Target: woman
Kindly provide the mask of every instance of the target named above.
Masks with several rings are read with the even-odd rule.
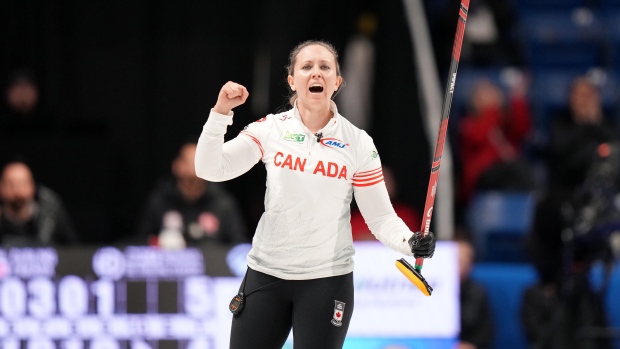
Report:
[[[350,220],[350,205],[353,194],[372,232],[386,245],[407,255],[425,258],[432,257],[435,247],[434,234],[412,233],[392,209],[384,182],[379,157],[371,138],[340,115],[331,98],[343,82],[335,49],[329,44],[318,40],[300,43],[290,54],[287,81],[293,94],[290,101],[293,108],[285,112],[269,115],[247,126],[236,138],[224,143],[225,128],[233,122],[232,109],[244,103],[250,94],[245,87],[233,82],[226,83],[221,90],[200,137],[195,160],[197,175],[210,181],[222,181],[234,178],[246,172],[260,160],[264,163],[268,174],[264,213],[258,225],[248,257],[248,269],[238,295],[230,304],[234,315],[232,326],[230,348],[281,348],[293,328],[295,348],[342,348],[353,310],[353,251]]]

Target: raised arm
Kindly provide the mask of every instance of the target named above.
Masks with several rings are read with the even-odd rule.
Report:
[[[228,81],[222,88],[219,93],[217,102],[211,112],[198,141],[195,162],[196,173],[198,177],[214,182],[224,181],[237,177],[251,169],[261,157],[260,148],[243,137],[236,138],[224,143],[224,137],[228,125],[233,123],[233,114],[232,109],[244,103],[250,94],[243,85]]]

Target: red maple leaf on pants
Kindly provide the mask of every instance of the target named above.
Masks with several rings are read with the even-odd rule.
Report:
[[[337,318],[341,317],[341,313],[339,312],[337,312],[336,315]]]

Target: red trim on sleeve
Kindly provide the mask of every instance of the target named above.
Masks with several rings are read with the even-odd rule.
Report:
[[[354,182],[353,185],[356,187],[365,187],[370,186],[383,182],[383,176],[380,176],[382,177],[378,180],[373,182],[365,183],[358,183]]]
[[[362,178],[375,175],[381,173],[382,173],[382,167],[381,167],[371,170],[359,172],[355,174],[354,174],[353,178],[355,179],[358,178]]]
[[[359,172],[353,175],[353,177],[357,177],[366,175],[372,173],[382,172],[383,171],[381,167],[378,167],[373,170],[371,170]]]
[[[258,139],[247,132],[246,131],[242,131],[239,133],[247,136],[251,138],[258,146],[261,153],[261,158],[264,157],[264,151],[262,146],[259,140]]]
[[[371,186],[376,184],[382,182],[384,179],[381,166],[379,168],[367,171],[365,171],[354,174],[353,179],[353,185],[357,187],[362,187]]]

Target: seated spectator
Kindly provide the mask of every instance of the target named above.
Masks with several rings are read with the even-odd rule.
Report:
[[[27,164],[20,161],[13,161],[4,166],[0,180],[0,240],[3,246],[7,247],[16,246],[38,246],[76,243],[78,239],[68,214],[58,195],[50,189],[40,184],[37,185]]]
[[[398,188],[396,179],[392,171],[389,167],[384,165],[382,169],[385,184],[391,201],[395,211],[398,215],[412,231],[419,231],[421,226],[421,219],[419,214],[414,208],[398,199]],[[353,240],[376,240],[375,236],[371,233],[358,208],[354,207],[351,213],[351,223]]]
[[[532,122],[529,107],[525,94],[526,86],[525,80],[515,86],[511,94],[509,103],[505,105],[503,91],[494,83],[485,79],[480,79],[472,88],[469,113],[465,115],[458,125],[459,134],[458,146],[461,165],[461,179],[457,203],[462,207],[466,206],[474,192],[479,189],[518,190],[529,190],[535,188],[535,180],[533,172],[523,154],[523,146],[532,126]]]
[[[152,245],[159,245],[163,247],[182,247],[186,245],[194,245],[205,242],[214,241],[221,243],[233,244],[250,241],[249,236],[237,203],[233,196],[227,192],[222,184],[208,182],[196,176],[194,161],[196,150],[196,142],[186,142],[181,148],[171,167],[172,177],[163,178],[150,195],[146,204],[138,229],[140,238]],[[181,241],[175,240],[174,234],[175,230],[182,237]]]
[[[565,189],[571,192],[577,187],[582,184],[590,167],[597,148],[600,144],[618,141],[617,127],[610,118],[604,115],[600,91],[586,76],[576,78],[573,82],[569,91],[568,109],[565,114],[559,116],[554,119],[551,130],[549,150],[550,154],[549,161],[550,178],[554,179],[551,185],[555,185],[559,189]]]
[[[465,237],[457,234],[454,240],[458,243],[459,259],[460,282],[461,329],[457,349],[491,349],[494,338],[495,332],[493,316],[488,295],[483,285],[471,279],[471,272],[473,268],[475,260],[475,251],[470,241]]]
[[[574,80],[569,90],[566,113],[556,116],[551,127],[547,163],[549,182],[547,190],[536,205],[533,224],[528,240],[527,246],[531,257],[545,282],[557,282],[562,269],[564,248],[562,233],[570,224],[571,218],[564,215],[565,208],[571,206],[576,192],[584,183],[596,156],[597,150],[600,145],[620,140],[616,127],[610,119],[604,115],[600,94],[596,86],[586,77],[579,77]]]
[[[522,306],[522,321],[530,342],[541,348],[609,348],[608,340],[585,333],[589,329],[603,329],[606,325],[606,316],[604,311],[602,295],[591,288],[588,277],[591,265],[604,254],[605,245],[599,243],[600,234],[589,234],[587,230],[579,234],[580,243],[575,243],[575,232],[581,229],[588,220],[579,220],[577,198],[584,194],[591,198],[597,197],[597,193],[587,193],[586,183],[605,186],[607,181],[590,183],[591,177],[603,174],[594,167],[604,154],[599,153],[604,146],[618,141],[617,129],[603,113],[600,94],[596,86],[585,77],[577,77],[570,87],[567,112],[554,120],[551,130],[549,149],[548,169],[550,181],[546,193],[536,205],[533,224],[527,240],[527,249],[539,275],[539,283],[528,289],[524,296]],[[588,209],[588,216],[599,217],[600,202]],[[612,156],[619,156],[615,150]]]

